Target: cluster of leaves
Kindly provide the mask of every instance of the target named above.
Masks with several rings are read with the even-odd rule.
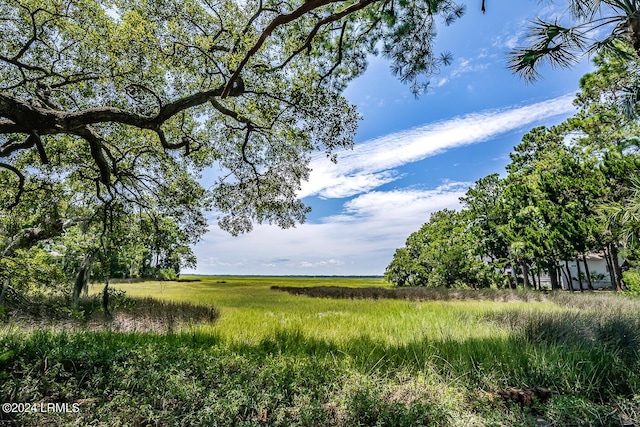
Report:
[[[579,273],[579,287],[593,289],[585,255],[601,252],[608,262],[612,285],[619,290],[623,285],[618,253],[620,246],[625,245],[631,258],[639,224],[633,215],[628,215],[638,204],[636,185],[633,179],[640,171],[640,157],[638,153],[638,121],[628,115],[621,97],[628,86],[623,83],[635,69],[635,62],[613,55],[601,55],[595,60],[599,69],[581,79],[581,91],[574,102],[581,110],[561,125],[552,128],[538,127],[527,133],[511,155],[506,179],[494,174],[478,180],[461,199],[464,208],[461,212],[443,211],[435,213],[427,224],[407,239],[406,248],[398,249],[386,272],[386,279],[398,285],[456,286],[455,276],[467,285],[517,285],[496,274],[508,268],[521,276],[525,287],[536,286],[536,273],[548,272],[553,288],[558,287],[563,274],[567,283],[573,283],[566,260],[575,260]],[[457,221],[457,227],[450,227],[450,221]]]
[[[24,249],[18,250],[15,256],[0,258],[0,284],[8,283],[11,288],[22,295],[30,295],[44,293],[51,295],[58,295],[67,291],[64,286],[66,282],[64,272],[61,263],[53,256],[48,252],[38,247],[34,247],[29,249]]]
[[[348,81],[365,71],[367,54],[383,46],[382,54],[392,60],[399,78],[417,87],[449,59],[435,55],[432,48],[437,18],[449,24],[463,14],[463,8],[451,0],[407,1],[369,0],[355,3],[318,0],[311,2],[250,1],[155,1],[49,0],[45,1],[11,0],[0,5],[2,46],[0,53],[0,169],[3,174],[4,208],[12,208],[21,203],[32,182],[43,179],[81,192],[85,203],[102,206],[112,204],[153,209],[159,204],[199,211],[211,205],[194,201],[203,190],[194,178],[205,167],[215,166],[221,171],[207,198],[220,213],[219,225],[234,234],[249,231],[254,221],[275,223],[285,228],[303,220],[309,209],[295,196],[301,181],[308,177],[308,152],[321,148],[330,155],[335,148],[352,146],[358,116],[354,108],[340,94]]]

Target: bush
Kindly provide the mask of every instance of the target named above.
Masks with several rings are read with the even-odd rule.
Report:
[[[625,291],[631,294],[636,295],[640,295],[640,272],[634,270],[631,270],[623,272],[623,279],[626,286]]]
[[[174,269],[159,269],[156,276],[156,279],[166,281],[174,281],[177,279],[177,275]]]
[[[178,275],[174,269],[168,268],[147,267],[143,272],[142,277],[156,280],[169,281],[174,281],[178,279]]]

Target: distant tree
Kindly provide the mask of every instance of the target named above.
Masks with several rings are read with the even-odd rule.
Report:
[[[468,226],[466,212],[458,212],[447,209],[433,213],[428,223],[424,224],[417,232],[411,234],[407,240],[405,248],[397,250],[392,261],[386,269],[385,279],[398,286],[458,287],[464,287],[469,286],[474,288],[488,286],[490,282],[485,271],[486,267],[480,258],[475,255],[475,242],[471,234],[467,232]]]

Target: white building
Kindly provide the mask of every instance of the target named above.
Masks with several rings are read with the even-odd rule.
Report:
[[[594,289],[609,289],[612,287],[611,278],[606,260],[602,254],[590,254],[586,256],[590,274],[592,281],[592,285]],[[579,290],[578,269],[577,270],[575,259],[573,262],[569,262],[569,269],[573,287],[574,290]],[[584,264],[581,261],[580,268],[583,288],[587,290],[588,286],[585,271]],[[568,290],[570,285],[567,282],[566,276],[563,272],[562,277],[562,285],[563,289]],[[623,264],[625,260],[618,254],[618,259],[619,265]]]
[[[606,260],[603,255],[594,253],[586,256],[590,274],[592,287],[595,289],[609,289],[612,287],[610,274]],[[575,260],[568,262],[569,272],[574,290],[580,290],[580,286],[578,278],[578,271]],[[570,290],[565,271],[565,262],[561,261],[562,270],[560,273],[561,285],[564,290]],[[550,276],[546,273],[542,273],[539,278],[540,287],[551,289],[551,283]],[[584,290],[588,290],[588,283],[585,272],[584,263],[580,259],[580,275],[582,279],[582,285]],[[512,275],[512,268],[505,268],[505,275]],[[618,257],[620,267],[626,261],[620,256]],[[521,271],[518,271],[517,277],[522,280],[522,276]],[[538,281],[536,277],[536,284]]]

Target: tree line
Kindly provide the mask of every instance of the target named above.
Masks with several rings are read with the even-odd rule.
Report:
[[[462,209],[457,211],[447,209],[433,213],[427,223],[409,236],[404,247],[397,250],[385,273],[386,279],[397,286],[422,286],[517,287],[519,276],[523,288],[539,288],[541,274],[547,274],[553,289],[560,288],[563,277],[572,291],[574,281],[569,268],[569,260],[577,266],[576,287],[581,290],[593,289],[592,274],[586,256],[596,253],[605,257],[613,289],[624,289],[623,269],[619,261],[620,250],[632,263],[637,257],[636,251],[640,227],[640,183],[639,128],[636,105],[628,100],[637,94],[638,69],[635,61],[617,55],[602,53],[595,58],[596,70],[582,77],[574,103],[579,111],[558,126],[532,128],[514,148],[504,177],[494,173],[476,181],[461,199]],[[506,271],[519,273],[510,277]]]

